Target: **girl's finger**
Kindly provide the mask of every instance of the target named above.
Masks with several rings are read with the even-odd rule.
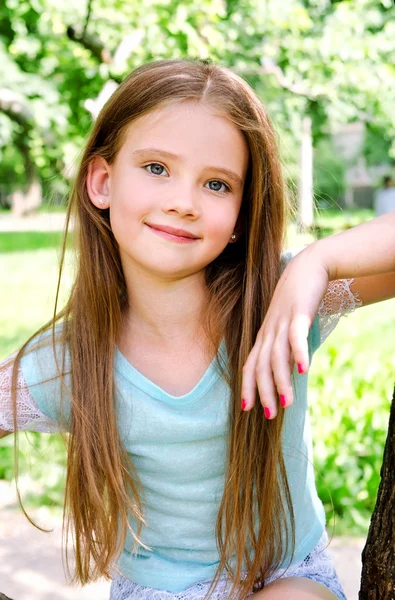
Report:
[[[308,337],[309,330],[311,323],[309,317],[306,315],[298,315],[292,319],[289,330],[289,341],[296,366],[297,364],[298,373],[303,374],[307,373],[309,366]]]
[[[257,382],[256,381],[256,374],[257,362],[262,346],[261,336],[258,335],[257,341],[253,347],[242,370],[241,402],[241,409],[248,411],[253,407],[255,400]],[[267,348],[270,344],[270,337],[265,337],[264,347]]]
[[[276,339],[273,345],[271,357],[271,366],[274,380],[280,405],[284,408],[288,408],[293,402],[293,394],[291,377],[292,369],[290,369],[291,350],[288,339],[288,331],[284,330]]]
[[[270,358],[271,352],[263,351],[263,346],[258,358],[255,373],[256,379],[256,383],[258,387],[260,401],[263,407],[265,416],[268,419],[273,419],[277,414],[277,395],[272,371]]]

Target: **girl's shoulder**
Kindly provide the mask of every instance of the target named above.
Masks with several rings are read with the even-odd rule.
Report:
[[[62,346],[62,324],[56,326],[54,331],[50,330],[38,334],[30,341],[21,359],[20,365],[24,380],[37,405],[46,416],[55,421],[59,422],[61,414],[61,397],[70,385],[70,361],[67,348]]]
[[[58,372],[64,372],[63,366],[65,362],[69,362],[67,348],[63,348],[62,337],[63,324],[57,324],[53,331],[51,327],[51,329],[40,332],[31,339],[24,350],[21,360],[21,364],[24,371],[29,368],[33,379],[38,379],[41,373],[46,378],[53,377]]]

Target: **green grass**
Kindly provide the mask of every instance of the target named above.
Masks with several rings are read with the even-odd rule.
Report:
[[[315,222],[321,227],[327,228],[335,232],[355,226],[374,217],[374,211],[371,209],[350,210],[346,209],[341,210],[333,209],[319,209],[316,213],[315,218]]]
[[[65,198],[63,202],[62,203],[58,203],[52,202],[49,200],[40,205],[38,209],[39,214],[40,213],[66,213],[67,203],[67,196],[65,196]]]
[[[18,244],[13,252],[9,250],[0,253],[0,287],[2,294],[0,321],[0,359],[4,358],[17,349],[25,339],[36,331],[40,326],[52,317],[57,284],[58,266],[60,251],[58,245],[53,244],[43,249],[29,250],[37,241],[34,231],[25,236],[19,236],[19,231],[16,237]],[[68,257],[69,263],[65,273],[64,282],[61,288],[61,304],[65,299],[71,284],[71,264],[72,256],[69,252]],[[8,234],[0,233],[0,244],[8,245],[2,241],[3,236]],[[46,240],[52,239],[50,235]],[[24,245],[20,244],[24,239]]]
[[[327,510],[329,530],[333,525],[332,501],[337,520],[335,533],[366,534],[377,491],[395,372],[394,333],[390,325],[395,323],[395,299],[375,306],[364,307],[342,320],[314,358],[310,374],[309,400],[313,431],[318,490]],[[30,335],[52,316],[56,283],[61,233],[26,232],[21,233],[0,233],[0,288],[2,292],[2,308],[0,318],[0,359],[7,357]],[[21,435],[21,472],[28,471],[36,494],[30,496],[28,505],[45,504],[60,504],[62,497],[62,479],[64,471],[64,448],[59,436],[44,436],[30,433],[28,441]],[[332,215],[327,210],[321,223],[333,231],[338,231],[348,226],[349,218],[359,223],[366,214]],[[0,478],[12,478],[12,436],[2,441],[0,447]],[[65,299],[71,284],[72,256],[70,251],[60,300]],[[302,236],[291,226],[288,234],[294,247],[311,242],[312,235]]]
[[[67,196],[65,196],[65,200],[61,203],[57,202],[52,202],[49,198],[45,201],[38,207],[37,212],[40,213],[65,213],[67,204]],[[0,215],[4,214],[5,215],[11,215],[11,208],[0,207]]]
[[[10,232],[0,232],[0,253],[25,252],[36,250],[41,250],[49,248],[58,249],[60,248],[63,237],[63,233],[58,231],[26,231]]]

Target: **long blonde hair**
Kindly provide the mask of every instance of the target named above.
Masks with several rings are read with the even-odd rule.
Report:
[[[89,164],[96,155],[112,164],[122,143],[126,126],[142,115],[171,103],[191,100],[203,103],[225,116],[243,133],[249,149],[250,161],[241,209],[245,232],[206,268],[206,281],[209,292],[206,327],[217,350],[218,333],[224,334],[229,360],[227,374],[231,395],[225,485],[216,525],[216,536],[221,559],[210,592],[225,568],[233,580],[232,595],[238,585],[238,599],[243,600],[249,591],[262,588],[266,577],[294,552],[294,519],[281,446],[283,411],[272,422],[264,419],[258,397],[253,410],[245,414],[240,410],[242,370],[267,311],[279,275],[286,214],[285,194],[275,134],[264,108],[247,83],[228,69],[199,61],[185,60],[163,60],[142,66],[126,78],[101,111],[87,143],[69,202],[67,223],[74,214],[78,233],[78,266],[72,291],[65,308],[57,313],[57,301],[53,319],[39,331],[53,328],[58,321],[63,322],[59,344],[70,353],[72,390],[64,521],[66,536],[73,530],[76,565],[74,579],[84,584],[100,576],[110,577],[110,572],[124,545],[130,514],[139,522],[138,531],[132,533],[139,544],[144,517],[141,500],[143,492],[136,470],[121,440],[116,417],[113,366],[114,349],[120,332],[122,312],[128,300],[118,248],[110,227],[109,210],[97,210],[88,197],[86,182]],[[26,343],[15,358],[13,398],[16,407],[16,374]],[[61,278],[66,245],[66,228],[58,285]],[[242,570],[247,570],[247,577],[242,579]]]

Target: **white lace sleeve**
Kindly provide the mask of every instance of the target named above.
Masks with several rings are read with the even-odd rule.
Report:
[[[336,326],[339,321],[341,316],[346,316],[352,312],[358,307],[362,306],[362,302],[357,293],[352,293],[351,286],[355,279],[341,279],[330,282],[326,293],[320,305],[318,312],[321,343],[326,339]]]
[[[57,432],[60,430],[58,424],[44,415],[37,405],[29,391],[23,375],[21,367],[19,367],[17,383],[17,424],[19,430],[25,430],[48,433]],[[11,381],[13,362],[11,359],[0,364],[0,429],[7,431],[14,431],[12,404],[11,397]]]

